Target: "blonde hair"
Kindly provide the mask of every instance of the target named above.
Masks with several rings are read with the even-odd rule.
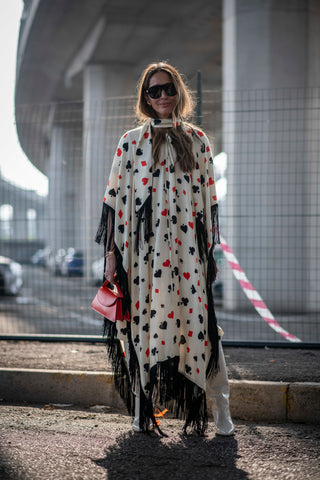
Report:
[[[157,118],[157,114],[150,105],[148,105],[145,92],[149,85],[150,80],[153,75],[161,71],[167,73],[171,79],[177,92],[177,100],[172,113],[172,119],[174,123],[177,119],[186,120],[192,116],[194,108],[194,100],[191,92],[187,86],[178,70],[166,62],[156,62],[147,66],[141,76],[137,87],[138,95],[136,106],[136,113],[139,120],[144,121],[149,118]]]

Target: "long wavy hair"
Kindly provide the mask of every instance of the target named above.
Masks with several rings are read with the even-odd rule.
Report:
[[[185,83],[181,75],[176,68],[165,62],[157,62],[147,66],[141,76],[137,87],[138,95],[136,106],[136,112],[137,116],[140,121],[145,121],[150,118],[158,118],[157,114],[147,100],[146,89],[148,89],[151,77],[160,71],[168,74],[177,92],[175,105],[172,114],[172,120],[174,124],[179,120],[186,121],[193,115],[195,103],[191,92]],[[162,128],[152,129],[152,151],[155,164],[159,163],[160,157],[161,146],[165,140],[166,134],[170,135],[172,142],[177,154],[177,160],[179,161],[181,169],[185,172],[191,172],[195,167],[195,161],[192,149],[192,141],[189,134],[188,136],[180,125],[174,128]]]

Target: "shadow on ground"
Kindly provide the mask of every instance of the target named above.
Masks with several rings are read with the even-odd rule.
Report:
[[[238,441],[233,437],[217,437],[209,438],[196,436],[174,435],[169,438],[162,438],[155,434],[136,434],[132,432],[120,435],[114,444],[105,451],[105,457],[94,461],[97,465],[106,469],[108,480],[127,480],[137,479],[141,480],[172,479],[176,480],[189,478],[193,479],[210,480],[230,479],[235,480],[244,480],[249,478],[247,472],[237,468],[236,463],[238,456]]]

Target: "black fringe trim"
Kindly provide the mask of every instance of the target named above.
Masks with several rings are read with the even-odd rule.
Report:
[[[185,419],[184,431],[187,432],[187,428],[191,426],[202,436],[207,428],[208,420],[206,398],[205,392],[178,371],[179,357],[176,357],[160,363],[151,369],[150,374],[150,391],[147,405],[151,403],[157,404],[168,409],[175,417]],[[148,408],[143,416],[149,416]]]
[[[216,204],[211,207],[211,218],[213,231],[212,234],[212,243],[214,247],[216,244],[220,244],[220,237],[219,218],[219,211],[218,204]]]
[[[140,231],[143,223],[144,223],[144,234],[143,238],[145,242],[148,242],[152,233],[152,195],[150,194],[147,198],[144,203],[139,210],[137,214],[137,225],[135,233],[135,251],[139,256],[139,243],[142,236]]]
[[[118,392],[125,403],[127,409],[130,415],[134,416],[135,410],[135,398],[134,394],[132,390],[131,381],[131,377],[129,373],[128,364],[121,344],[119,340],[115,338],[115,334],[113,331],[113,336],[106,339],[106,343],[108,358],[111,364],[113,370],[114,380],[115,387]],[[113,322],[109,322],[110,324]]]
[[[102,244],[107,246],[107,242],[109,245],[114,232],[114,209],[103,202],[102,211],[98,228],[96,233],[95,240],[98,244]],[[108,228],[109,217],[111,214],[111,229]]]
[[[215,278],[216,267],[215,266],[215,261],[213,257],[213,246],[210,250],[208,257],[207,276],[207,285],[208,315],[208,335],[210,340],[211,346],[211,354],[208,362],[206,374],[208,378],[218,370],[219,348],[219,338],[217,324],[217,319],[215,314],[213,294],[212,293],[212,284]]]
[[[206,286],[207,290],[208,312],[208,334],[211,345],[211,352],[207,368],[207,378],[216,372],[218,367],[219,345],[219,340],[216,315],[215,316],[214,302],[212,292],[212,284],[215,278],[216,267],[215,266],[215,261],[213,257],[213,248],[216,243],[220,243],[218,210],[218,204],[211,206],[212,228],[212,243],[213,245],[208,253],[207,238],[207,233],[204,225],[198,217],[196,220],[196,229],[199,254],[202,261],[207,261],[207,279]]]

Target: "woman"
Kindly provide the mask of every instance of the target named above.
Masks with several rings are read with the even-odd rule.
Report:
[[[184,122],[192,114],[193,104],[191,95],[177,70],[169,64],[162,62],[149,65],[142,74],[139,84],[136,112],[143,125],[124,134],[118,145],[104,199],[101,221],[96,240],[104,243],[106,260],[105,278],[113,283],[115,273],[124,295],[123,307],[130,311],[131,322],[106,322],[110,356],[114,367],[116,384],[129,409],[135,410],[134,430],[147,431],[151,422],[156,426],[153,410],[156,404],[167,406],[177,415],[186,418],[185,429],[192,424],[201,435],[207,427],[206,392],[208,376],[223,378],[224,389],[229,389],[214,310],[211,286],[217,271],[213,256],[214,245],[219,241],[218,222],[218,207],[214,181],[213,156],[206,134]],[[218,408],[222,434],[232,434],[233,428],[229,412],[228,391],[220,395],[224,405]],[[119,340],[126,342],[126,362]],[[132,403],[131,391],[136,395]]]

